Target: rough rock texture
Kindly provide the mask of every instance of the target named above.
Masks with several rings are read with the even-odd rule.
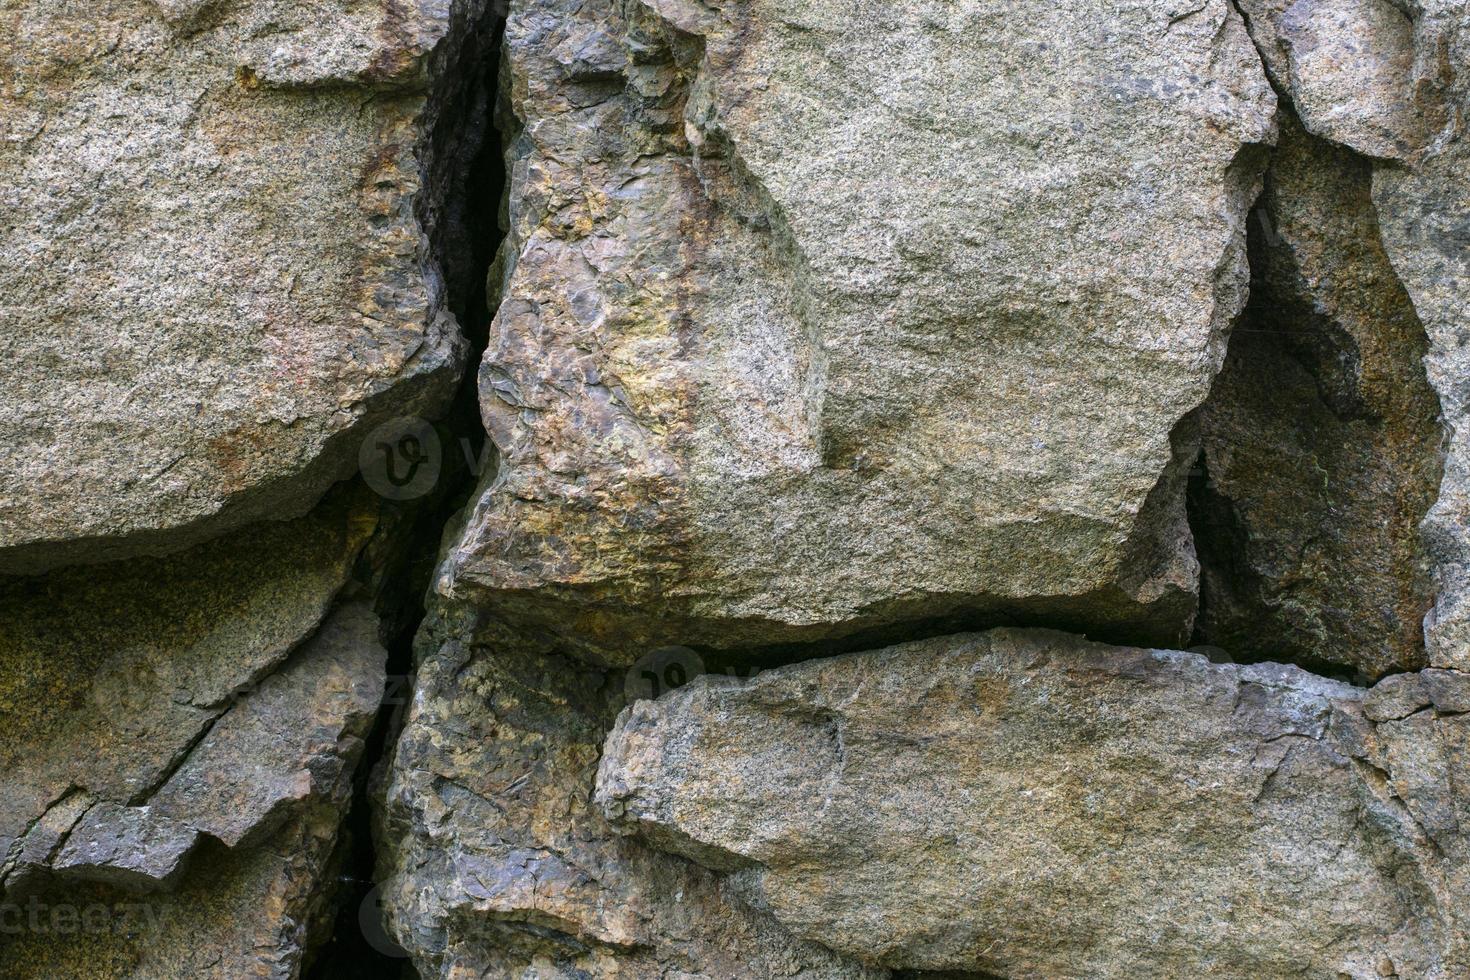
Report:
[[[0,572],[35,572],[55,564],[175,550],[256,520],[301,516],[331,484],[356,468],[358,443],[375,424],[397,414],[439,414],[455,382],[464,351],[424,225],[425,128],[433,113],[434,50],[474,3],[324,0],[102,1],[7,0],[0,16],[0,362]]]
[[[1425,327],[1431,345],[1425,367],[1440,400],[1450,438],[1441,492],[1424,525],[1437,570],[1439,595],[1425,628],[1430,660],[1440,666],[1470,669],[1470,352],[1466,352],[1470,331],[1470,188],[1470,9],[1461,2],[1427,3],[1421,31],[1432,38],[1441,96],[1451,123],[1423,160],[1402,166],[1381,166],[1374,172],[1373,195],[1381,223],[1385,248]]]
[[[286,666],[249,691],[217,720],[164,785],[139,806],[103,801],[90,807],[64,837],[49,864],[57,878],[31,867],[9,909],[42,909],[46,918],[57,908],[103,909],[104,928],[80,930],[30,928],[0,947],[10,977],[294,977],[298,974],[310,930],[323,920],[334,850],[354,768],[383,691],[385,652],[378,642],[378,619],[361,603],[351,603],[336,611]],[[116,928],[113,918],[133,916],[130,929]],[[108,887],[75,887],[78,878]]]
[[[875,7],[846,0],[695,4],[525,1],[512,7],[506,31],[509,101],[518,121],[500,307],[480,377],[482,413],[501,460],[445,570],[441,589],[612,661],[665,642],[731,645],[805,640],[942,616],[1034,618],[1167,641],[1183,640],[1194,604],[1195,566],[1183,525],[1183,477],[1193,450],[1185,417],[1202,402],[1245,294],[1244,225],[1275,103],[1240,19],[1225,0],[1211,0],[1186,16],[1155,3],[904,4]]]
[[[609,817],[658,846],[730,874],[727,883],[797,933],[875,965],[928,970],[991,971],[1008,977],[1347,976],[1458,977],[1470,969],[1464,918],[1469,727],[1466,717],[1423,705],[1375,725],[1365,714],[1363,690],[1277,665],[1212,664],[1199,655],[1101,646],[1045,631],[996,630],[775,669],[747,682],[703,678],[657,701],[638,701],[620,716],[599,768],[597,800]],[[1454,674],[1455,699],[1470,691],[1470,677]]]
[[[295,521],[267,524],[166,559],[141,558],[110,566],[105,577],[90,568],[62,569],[41,577],[0,581],[0,608],[7,627],[0,635],[0,772],[0,854],[10,851],[29,825],[75,789],[125,805],[142,802],[167,779],[214,720],[285,659],[318,626],[374,527],[376,507],[359,492],[338,493],[310,516]]]
[[[1424,2],[1396,0],[1238,0],[1274,82],[1288,94],[1308,131],[1371,157],[1404,159],[1419,153],[1443,123],[1442,108],[1426,98],[1421,85],[1419,50],[1433,47],[1416,37],[1416,16],[1423,21],[1425,8],[1448,5],[1439,0]]]
[[[1193,529],[1203,571],[1199,637],[1240,657],[1349,665],[1368,676],[1425,666],[1422,621],[1435,595],[1419,525],[1437,496],[1442,467],[1439,403],[1421,365],[1428,344],[1415,310],[1384,252],[1371,196],[1371,164],[1305,132],[1290,114],[1283,114],[1280,139],[1251,229],[1252,295],[1245,316],[1232,332],[1226,363],[1201,416],[1203,474],[1194,489]]]
[[[802,980],[882,980],[886,972],[857,965],[813,942],[793,939],[767,916],[743,905],[709,873],[620,837],[590,803],[601,746],[622,702],[623,679],[565,659],[526,654],[512,646],[479,648],[467,642],[461,625],[441,621],[425,632],[414,701],[394,754],[383,822],[382,896],[393,936],[411,953],[421,976],[450,978],[531,976],[567,980],[595,977],[648,980],[790,977]]]
[[[1470,968],[1470,222],[1470,15],[1465,0],[507,0],[0,0],[0,976],[33,979],[440,977],[446,980],[956,980],[1184,977],[1463,980]]]

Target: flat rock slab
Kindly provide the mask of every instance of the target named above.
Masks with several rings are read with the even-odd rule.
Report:
[[[211,835],[231,847],[246,846],[275,830],[292,812],[337,783],[358,754],[382,698],[386,653],[378,639],[378,619],[365,604],[351,603],[334,612],[285,668],[271,675],[220,718],[149,802],[153,811]]]
[[[320,626],[378,522],[377,502],[366,491],[332,494],[312,515],[294,521],[269,523],[168,558],[139,558],[109,565],[105,576],[90,568],[63,568],[35,578],[0,579],[0,616],[8,626],[0,637],[0,771],[0,879],[7,877],[9,862],[29,863],[39,856],[22,854],[29,828],[51,808],[68,806],[74,790],[117,802],[137,802],[164,782],[215,720],[229,715]],[[282,727],[297,733],[300,720]]]
[[[198,841],[198,832],[182,824],[157,815],[148,807],[130,807],[104,801],[89,809],[73,829],[51,865],[64,876],[146,890],[166,887],[177,881],[184,871],[186,859]]]
[[[622,713],[599,766],[597,799],[610,819],[654,844],[730,874],[729,882],[795,932],[875,965],[909,969],[988,971],[1011,977],[1376,976],[1385,962],[1406,977],[1464,976],[1465,841],[1458,831],[1470,808],[1464,793],[1469,728],[1463,716],[1426,710],[1376,727],[1362,714],[1363,690],[1280,665],[1213,664],[1197,654],[1111,647],[1045,631],[999,630],[932,640],[777,669],[746,682],[703,678],[657,701],[638,701]]]
[[[476,506],[439,586],[559,639],[619,660],[661,643],[759,644],[824,638],[902,621],[959,614],[1012,615],[1180,643],[1194,606],[1195,566],[1182,516],[1183,473],[1194,455],[1184,418],[1202,402],[1223,355],[1225,330],[1245,300],[1244,220],[1263,158],[1248,148],[1272,140],[1275,99],[1238,14],[1217,0],[1180,19],[1158,4],[919,2],[875,7],[852,0],[577,5],[528,0],[512,9],[506,31],[511,107],[524,126],[514,147],[503,299],[479,379],[482,411],[501,469]]]
[[[77,5],[27,0],[0,10],[0,393],[0,572],[35,572],[53,565],[175,550],[252,521],[299,516],[356,464],[359,442],[375,424],[394,415],[437,412],[451,393],[464,349],[414,207],[423,187],[422,120],[429,95],[427,56],[450,28],[450,3],[316,0],[196,3],[111,0]]]

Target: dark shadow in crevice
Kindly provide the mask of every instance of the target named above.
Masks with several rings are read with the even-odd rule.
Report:
[[[480,419],[476,379],[493,315],[487,304],[487,274],[504,233],[501,220],[505,175],[502,139],[494,124],[505,13],[501,0],[481,4],[476,22],[453,25],[430,73],[444,81],[429,102],[438,109],[429,120],[423,149],[425,191],[417,205],[443,285],[445,300],[469,345],[466,368],[447,418],[434,423],[442,454],[440,478],[426,499],[404,503],[384,501],[381,539],[404,542],[385,554],[369,554],[359,579],[376,583],[376,603],[389,656],[385,697],[365,746],[341,840],[338,890],[330,932],[310,949],[305,980],[353,980],[364,977],[410,980],[418,974],[383,926],[375,878],[379,855],[373,833],[373,802],[413,692],[413,641],[421,624],[444,529],[468,503],[484,466],[493,465]]]

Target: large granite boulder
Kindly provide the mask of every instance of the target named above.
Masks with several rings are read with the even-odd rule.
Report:
[[[34,572],[59,564],[176,550],[254,521],[297,517],[357,464],[359,442],[384,418],[441,412],[463,361],[464,343],[449,311],[434,226],[445,192],[428,134],[447,97],[449,55],[485,3],[318,0],[101,0],[92,4],[26,0],[0,8],[0,430],[0,573]]]
[[[1174,643],[1188,635],[1197,573],[1183,514],[1183,479],[1195,449],[1188,420],[1222,362],[1226,329],[1245,301],[1244,219],[1273,130],[1275,100],[1239,17],[1225,0],[1210,0],[1186,15],[1152,2],[868,5],[844,0],[719,3],[524,0],[511,10],[506,31],[507,89],[519,132],[511,148],[510,229],[496,285],[503,297],[480,376],[482,413],[500,461],[447,561],[440,586],[557,643],[615,662],[667,641],[728,646],[811,640],[939,618],[1038,620]]]
[[[1465,914],[1470,850],[1466,840],[1470,676],[1444,671],[1405,676],[1371,692],[1280,665],[1214,664],[1199,654],[1109,647],[1046,631],[999,630],[927,641],[772,670],[747,681],[705,677],[658,700],[639,700],[623,712],[608,740],[597,779],[597,800],[608,817],[652,844],[727,874],[727,884],[794,932],[867,963],[900,969],[967,971],[1011,977],[1458,977],[1470,970]]]

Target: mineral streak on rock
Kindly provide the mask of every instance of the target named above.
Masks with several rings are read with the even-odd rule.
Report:
[[[1223,355],[1226,327],[1245,301],[1244,219],[1273,130],[1274,99],[1238,14],[1222,0],[1180,20],[1155,3],[979,5],[925,2],[877,7],[840,0],[775,3],[526,3],[514,5],[506,28],[509,100],[520,129],[510,151],[512,182],[500,306],[480,376],[482,413],[501,460],[448,559],[439,588],[521,624],[529,633],[613,662],[666,642],[734,646],[808,640],[936,617],[1027,618],[1179,643],[1194,608],[1196,567],[1183,517],[1183,477],[1193,451],[1186,416],[1202,402]]]

